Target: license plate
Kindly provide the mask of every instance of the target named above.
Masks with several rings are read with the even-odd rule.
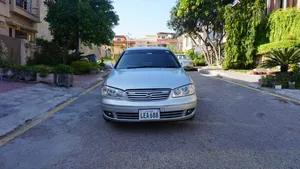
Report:
[[[160,119],[160,110],[158,109],[149,109],[147,110],[139,110],[139,120],[153,120]]]

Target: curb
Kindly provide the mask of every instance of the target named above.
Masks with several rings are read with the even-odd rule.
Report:
[[[101,75],[101,79],[93,81],[91,84],[88,84],[82,87],[84,89],[91,88],[89,87],[93,86],[98,83],[102,81],[108,76],[111,71],[107,71],[105,72]]]

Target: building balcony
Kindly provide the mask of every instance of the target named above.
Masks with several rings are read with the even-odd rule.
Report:
[[[16,14],[24,17],[32,21],[32,22],[39,23],[40,21],[40,10],[39,6],[35,6],[32,4],[31,4],[25,0],[10,0],[10,11]]]

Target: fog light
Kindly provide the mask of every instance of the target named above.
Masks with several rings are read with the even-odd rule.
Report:
[[[104,111],[104,113],[105,115],[113,118],[113,113],[108,111]]]
[[[186,111],[186,115],[189,115],[193,113],[194,109],[193,107],[193,109],[189,109]]]

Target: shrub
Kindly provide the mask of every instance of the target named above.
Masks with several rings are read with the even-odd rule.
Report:
[[[104,60],[102,60],[98,63],[99,67],[103,67],[104,69],[105,65]]]
[[[267,58],[263,66],[271,68],[271,67],[280,66],[281,66],[281,72],[288,72],[289,66],[291,64],[297,64],[300,60],[300,48],[286,48],[282,49],[273,49],[267,56]]]
[[[206,66],[207,64],[205,59],[204,54],[199,54],[196,59],[193,60],[194,65],[197,66]]]
[[[60,64],[55,67],[55,72],[58,74],[72,74],[73,72],[73,68],[70,66],[62,64]]]
[[[0,59],[0,68],[6,68],[8,65],[8,61],[3,59]]]
[[[282,85],[282,88],[288,88],[288,85],[290,84],[288,84],[291,80],[291,74],[287,72],[278,72],[277,74],[276,72],[275,79],[276,84]]]
[[[196,55],[194,51],[194,49],[189,49],[191,50],[186,51],[186,53],[185,53],[189,58],[193,60],[196,59],[197,56]]]
[[[38,65],[37,67],[36,65],[36,70],[40,77],[44,77],[43,78],[48,76],[48,74],[53,72],[53,68],[48,66],[42,65]]]
[[[300,41],[298,40],[299,41],[293,40],[286,40],[282,41],[274,42],[271,43],[260,45],[257,50],[257,54],[266,54],[277,48],[277,49],[292,48],[299,48],[300,46]]]
[[[270,87],[270,88],[274,87],[275,81],[275,77],[270,75],[265,75],[267,76],[262,76],[260,80],[259,78],[259,82],[260,86],[265,87]]]
[[[229,57],[226,57],[223,62],[222,65],[222,69],[227,70],[228,70],[232,67],[231,64],[232,66],[231,59]]]
[[[285,10],[277,10],[269,15],[267,24],[269,32],[266,34],[271,42],[280,41],[289,39],[300,40],[300,33],[299,29],[300,25],[300,10],[299,10],[295,8],[288,8]]]
[[[113,60],[113,57],[111,56],[106,56],[108,57],[104,57],[103,60]]]
[[[74,70],[74,74],[89,74],[90,72],[90,70],[94,70],[98,68],[98,65],[94,63],[90,62],[82,61],[74,61],[76,62],[72,62],[71,65],[72,66]]]
[[[292,67],[293,71],[291,74],[291,81],[294,82],[295,82],[295,87],[296,89],[300,89],[300,66],[295,65],[295,66]]]
[[[70,54],[68,50],[65,49],[60,46],[56,42],[44,40],[42,39],[38,39],[37,42],[41,47],[41,49],[39,52],[35,52],[33,56],[32,57],[28,57],[26,63],[28,65],[40,65],[55,66],[59,64],[65,64],[69,65],[72,62],[80,59],[80,55],[76,53],[75,52]]]

